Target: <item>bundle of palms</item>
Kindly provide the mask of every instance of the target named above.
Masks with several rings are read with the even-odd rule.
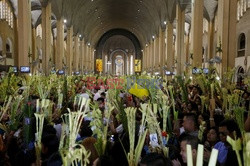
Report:
[[[80,164],[85,165],[90,162],[89,161],[88,159],[90,155],[83,146],[75,142],[80,129],[80,127],[84,117],[87,115],[87,112],[89,105],[90,100],[86,100],[86,99],[82,97],[79,101],[77,105],[77,111],[75,112],[71,112],[68,108],[68,113],[63,115],[63,124],[62,131],[59,148],[63,162],[63,165],[67,166],[70,165],[75,165],[75,166]]]
[[[136,147],[135,146],[135,137],[136,133],[135,131],[136,125],[136,121],[135,117],[136,113],[136,108],[130,107],[126,108],[125,111],[128,118],[128,131],[129,135],[130,149],[127,155],[127,158],[129,166],[136,166],[138,165],[141,154],[145,140],[148,129],[144,130],[144,128],[146,125],[146,117],[148,104],[142,104],[141,107],[142,116],[139,139],[138,140]]]
[[[102,112],[98,109],[93,110],[92,115],[93,120],[90,123],[90,125],[93,129],[94,127],[93,134],[93,135],[97,137],[97,141],[96,141],[95,145],[94,145],[97,151],[99,156],[101,156],[105,154],[106,150],[108,132],[109,123],[111,114],[114,108],[110,103],[106,103],[108,104],[108,108],[104,113],[104,119],[106,120],[104,123]]]

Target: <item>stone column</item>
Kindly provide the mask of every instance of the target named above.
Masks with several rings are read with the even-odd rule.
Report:
[[[42,65],[43,71],[47,76],[49,73],[49,66],[52,62],[51,47],[51,42],[52,44],[51,37],[51,4],[49,1],[48,4],[44,5],[42,5]]]
[[[209,60],[214,57],[214,36],[215,30],[214,23],[214,19],[209,22],[208,33],[208,60]]]
[[[37,63],[32,63],[32,70],[31,68],[33,75],[37,69],[38,66],[40,62],[39,61],[37,56],[37,52],[36,37],[36,28],[33,27],[32,30],[32,62],[36,62]]]
[[[155,47],[154,51],[155,59],[155,67],[157,70],[158,72],[158,68],[160,64],[160,58],[159,51],[160,39],[160,31],[158,35],[159,35],[157,38],[156,36],[155,43]]]
[[[93,70],[93,64],[94,60],[93,59],[94,51],[93,47],[90,47],[90,70]]]
[[[86,47],[85,40],[83,37],[82,42],[82,70],[85,71],[86,67]]]
[[[231,1],[225,0],[219,0],[218,3],[218,44],[220,39],[221,43],[222,49],[222,52],[217,54],[218,55],[222,57],[222,63],[221,74],[227,71],[228,68],[233,68],[235,64],[235,59],[237,52],[236,45],[237,47],[236,33],[237,13],[237,0],[229,0]]]
[[[63,68],[63,64],[64,50],[64,24],[63,20],[64,21],[63,17],[62,17],[57,20],[57,35],[56,50],[57,50],[56,52],[55,61],[56,69],[62,70],[61,69]]]
[[[89,47],[90,46],[86,45],[86,69],[89,70],[89,62],[90,64],[89,55]],[[86,44],[87,44],[87,43],[86,42]]]
[[[165,33],[161,27],[160,26],[159,32],[160,36],[159,34],[160,38],[159,51],[160,58],[159,59],[160,63],[159,61],[160,67],[160,72],[162,76],[164,73],[163,67],[165,64],[165,59],[166,55],[165,48]]]
[[[144,66],[143,71],[146,71],[147,67],[147,47],[146,46],[144,47],[143,58],[144,59],[143,66]]]
[[[77,34],[74,38],[74,48],[75,52],[74,50],[73,65],[73,69],[76,71],[80,70],[79,69],[79,38]]]
[[[169,22],[168,23],[166,29],[166,33],[165,31],[166,35],[166,57],[165,61],[167,64],[167,66],[168,70],[173,71],[174,61],[173,46],[173,24]]]
[[[84,40],[81,40],[80,43],[80,48],[79,61],[79,67],[80,65],[79,70],[80,71],[84,72],[83,71],[83,64],[84,50]]]
[[[128,73],[126,74],[130,75],[130,54],[127,54],[127,65],[128,71],[127,69]]]
[[[149,54],[148,45],[146,45],[145,48],[145,56],[146,54],[145,61],[145,70],[148,70],[148,64],[149,66],[148,62]]]
[[[52,53],[51,58],[52,56],[51,60],[52,58],[52,64],[54,64],[55,66],[56,62],[57,50],[57,40],[54,36],[53,39],[52,52],[51,50]]]
[[[183,74],[184,66],[185,57],[184,50],[184,44],[185,26],[185,13],[184,9],[183,12],[178,4],[177,3],[176,10],[176,23],[177,21],[176,28],[176,33],[177,31],[176,38],[176,49],[177,67],[177,75],[181,75]]]
[[[143,50],[142,53],[142,63],[141,61],[142,66],[141,64],[142,71],[144,71],[145,65],[144,67],[145,63],[145,53],[144,55],[145,50]]]
[[[68,74],[71,75],[72,73],[72,66],[73,50],[73,26],[71,26],[67,31],[67,54],[66,59],[67,59],[66,61]]]
[[[203,15],[204,1],[202,0],[193,0],[192,7],[192,13],[191,32],[191,36],[192,34],[191,41],[191,49],[193,53],[193,66],[196,67],[201,67],[202,65],[202,45],[203,27]]]
[[[30,1],[20,0],[18,2],[18,43],[18,66],[29,66],[29,57],[28,57],[32,50],[31,41],[31,3]]]
[[[159,40],[157,36],[155,36],[155,39],[153,41],[153,56],[154,54],[153,58],[154,56],[153,61],[153,66],[155,70],[157,69],[158,65],[158,42]]]
[[[190,49],[189,51],[190,44],[190,34],[189,32],[186,36],[185,49],[185,55],[186,53],[185,61],[186,63],[190,63]],[[185,69],[184,69],[187,74],[189,73],[189,66],[186,66]]]
[[[152,40],[150,44],[150,48],[151,52],[149,53],[151,53],[151,57],[149,58],[151,59],[150,62],[151,66],[150,64],[152,72],[154,68],[154,58],[155,60],[154,53],[154,41],[156,40]]]

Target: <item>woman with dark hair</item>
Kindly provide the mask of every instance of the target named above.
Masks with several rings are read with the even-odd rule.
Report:
[[[219,140],[219,135],[218,128],[214,127],[213,127],[208,130],[206,139],[204,143],[204,162],[208,164],[208,162],[210,158],[211,152],[214,146]]]

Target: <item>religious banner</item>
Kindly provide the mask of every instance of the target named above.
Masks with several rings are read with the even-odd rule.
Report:
[[[102,59],[96,59],[96,71],[101,72],[103,71],[102,64]]]
[[[135,59],[135,72],[141,72],[141,60],[139,59]]]

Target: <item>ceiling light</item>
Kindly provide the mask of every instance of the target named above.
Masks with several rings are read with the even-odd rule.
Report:
[[[138,9],[138,12],[140,12],[140,9]]]
[[[67,23],[67,21],[68,20],[64,19],[64,23]]]
[[[82,36],[80,33],[79,37],[81,38]]]
[[[88,46],[90,46],[90,43],[88,43]]]
[[[143,52],[143,49],[140,51]]]
[[[164,21],[164,25],[168,24],[166,23],[168,22]]]
[[[155,39],[155,36],[153,34],[152,38]]]
[[[148,45],[149,44],[146,44],[146,48]]]

